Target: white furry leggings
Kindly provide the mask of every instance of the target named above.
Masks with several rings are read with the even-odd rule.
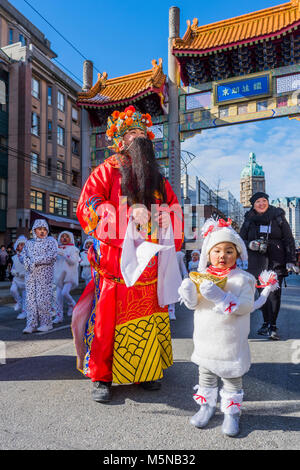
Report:
[[[218,386],[218,376],[207,369],[199,366],[199,385],[203,387],[210,388],[214,388]],[[243,387],[242,386],[242,377],[235,378],[221,378],[225,390],[231,393],[240,391]]]
[[[65,283],[62,288],[61,288],[57,286],[56,291],[57,314],[58,317],[62,319],[63,317],[63,308],[64,300],[66,301],[68,306],[72,306],[72,308],[75,304],[75,302],[73,298],[70,294],[70,292],[72,288],[72,283]]]

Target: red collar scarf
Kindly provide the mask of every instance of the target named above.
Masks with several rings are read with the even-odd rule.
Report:
[[[211,265],[206,269],[206,272],[216,276],[220,278],[224,278],[225,277],[229,274],[231,270],[235,269],[237,266],[235,263],[233,266],[225,269],[217,268]]]

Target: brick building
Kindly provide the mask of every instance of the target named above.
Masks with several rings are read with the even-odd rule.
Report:
[[[31,23],[7,1],[3,0],[0,6],[0,33],[1,49],[10,58],[9,75],[9,108],[7,145],[8,161],[7,220],[6,243],[13,240],[21,233],[28,235],[33,220],[42,217],[47,219],[53,235],[64,229],[69,229],[77,236],[81,235],[80,226],[76,217],[76,207],[81,187],[81,112],[76,103],[77,94],[82,88],[58,67],[53,61],[56,56],[44,34]]]

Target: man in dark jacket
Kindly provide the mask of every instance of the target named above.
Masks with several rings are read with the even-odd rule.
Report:
[[[281,287],[283,278],[287,276],[289,271],[299,272],[299,268],[295,265],[296,261],[295,242],[289,225],[285,217],[285,213],[283,209],[269,205],[269,197],[266,193],[258,192],[253,195],[250,200],[252,207],[245,215],[245,220],[239,234],[245,242],[248,250],[248,271],[257,278],[263,270],[274,270],[277,274],[280,288],[270,294],[267,301],[262,308],[263,317],[264,321],[262,327],[258,330],[258,334],[267,335],[272,339],[279,339],[277,331],[276,323],[280,307],[281,297]]]

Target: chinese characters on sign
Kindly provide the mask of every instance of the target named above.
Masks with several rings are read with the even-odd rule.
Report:
[[[215,92],[216,104],[221,103],[238,100],[270,94],[270,77],[268,74],[257,77],[224,83],[220,84],[216,84],[215,88]]]

